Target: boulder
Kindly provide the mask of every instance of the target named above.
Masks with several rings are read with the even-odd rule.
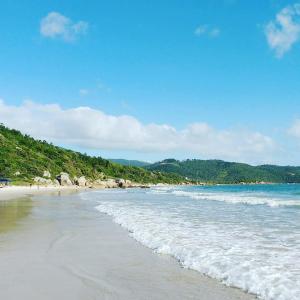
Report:
[[[68,173],[62,172],[60,174],[56,176],[56,178],[61,186],[69,186],[73,185],[72,181],[71,181]]]
[[[93,186],[99,188],[118,188],[118,187],[122,188],[126,188],[139,186],[139,185],[134,183],[129,180],[119,179],[108,179],[104,180],[100,179],[97,179],[90,184]]]
[[[122,187],[120,188],[125,187],[125,185],[126,181],[123,179],[116,179],[115,181],[119,188],[120,187]]]
[[[106,188],[106,183],[100,179],[98,179],[89,184],[92,186],[99,188]]]
[[[53,185],[58,186],[60,185],[59,181],[56,179],[53,180]]]
[[[82,187],[87,185],[87,181],[85,177],[83,176],[82,176],[78,178],[76,176],[74,179],[74,183],[77,185]]]
[[[133,183],[129,180],[125,180],[124,188],[125,187],[126,188],[133,187]]]
[[[106,188],[115,188],[119,187],[119,183],[117,183],[115,179],[108,179],[103,181],[105,184]]]
[[[35,177],[34,176],[33,181],[38,184],[51,185],[53,183],[51,179],[47,179],[42,177],[37,177],[39,176]]]
[[[51,173],[47,170],[45,170],[43,174],[43,177],[51,178]]]

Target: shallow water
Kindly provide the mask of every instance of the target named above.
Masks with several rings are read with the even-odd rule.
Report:
[[[0,233],[3,233],[13,229],[16,228],[21,220],[26,217],[31,213],[32,207],[32,202],[31,198],[27,197],[28,198],[23,198],[14,200],[4,201],[0,201]]]
[[[138,300],[142,299],[161,300],[169,299],[176,300],[191,300],[195,299],[216,300],[245,300],[254,298],[236,289],[231,289],[199,274],[179,267],[175,261],[167,256],[158,256],[129,237],[124,229],[111,222],[111,218],[93,209],[98,204],[93,193],[87,192],[84,197],[90,201],[81,200],[80,194],[65,195],[58,193],[54,195],[32,197],[30,213],[23,217],[14,219],[18,225],[12,229],[0,234],[0,299],[15,300],[51,300],[55,299],[74,300],[114,300],[118,299],[127,300]],[[0,215],[7,220],[14,220],[6,215],[21,215],[16,210],[28,204],[20,201],[17,206],[11,201],[2,206],[7,213]],[[118,191],[113,191],[108,196],[112,198],[123,197]]]
[[[263,299],[292,300],[300,299],[300,185],[243,185],[239,186],[181,187],[168,187],[154,188],[150,190],[129,190],[120,192],[111,197],[110,191],[99,191],[83,196],[97,198],[99,202],[97,209],[112,216],[115,221],[130,231],[131,236],[143,244],[158,252],[172,255],[185,267],[193,269],[220,280],[225,284],[241,288],[246,291],[254,293]]]

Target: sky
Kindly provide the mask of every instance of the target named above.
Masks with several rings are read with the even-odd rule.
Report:
[[[64,147],[107,158],[122,158],[155,161],[173,157],[179,159],[195,158],[202,159],[220,159],[257,164],[271,163],[285,165],[300,165],[300,1],[260,0],[247,1],[235,0],[180,1],[174,0],[128,1],[30,0],[17,1],[1,0],[0,7],[0,121],[10,128],[16,128],[37,138],[49,141]]]

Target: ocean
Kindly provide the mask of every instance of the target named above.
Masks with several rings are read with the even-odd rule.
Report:
[[[96,208],[99,212],[109,214],[114,221],[127,229],[130,235],[139,242],[160,254],[172,255],[183,267],[195,270],[221,281],[226,285],[240,288],[249,293],[253,293],[261,299],[274,300],[300,300],[300,185],[277,184],[279,185],[229,185],[207,186],[172,186],[156,187],[149,189],[105,190],[88,193],[81,195],[85,200],[92,199],[98,202]]]

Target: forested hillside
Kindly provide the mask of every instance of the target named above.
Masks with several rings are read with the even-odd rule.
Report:
[[[156,183],[160,182],[169,183],[178,183],[182,181],[181,176],[170,174],[163,174],[159,171],[149,171],[138,167],[130,166],[123,166],[98,157],[93,157],[77,152],[58,147],[44,141],[37,140],[16,130],[10,129],[0,123],[0,177],[9,177],[15,182],[31,182],[34,176],[42,176],[45,170],[49,171],[53,179],[61,172],[65,172],[73,176],[83,176],[92,180],[104,177],[122,178],[141,183]]]
[[[120,164],[126,166],[130,166],[143,167],[149,165],[150,165],[150,163],[142,161],[136,160],[119,159],[108,159],[109,161]]]
[[[147,166],[144,168],[154,171],[159,171],[177,174],[197,181],[215,183],[238,183],[243,182],[247,183],[254,182],[259,182],[290,183],[300,183],[300,167],[282,166],[269,165],[253,166],[247,164],[231,162],[227,162],[220,160],[199,160],[195,159],[180,161],[173,159],[166,159],[166,160]]]

